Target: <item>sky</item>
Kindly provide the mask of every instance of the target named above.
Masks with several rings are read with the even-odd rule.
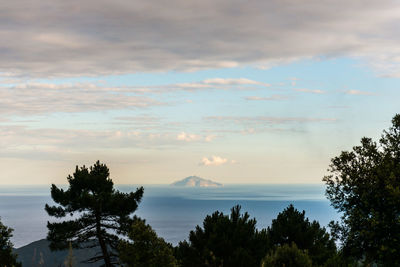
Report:
[[[193,175],[225,183],[320,183],[329,166],[330,160],[344,150],[350,150],[364,136],[378,139],[383,130],[388,128],[392,117],[400,111],[400,5],[399,1],[289,0],[227,0],[213,1],[161,0],[141,1],[133,0],[97,1],[22,0],[2,2],[0,6],[0,173],[0,184],[65,184],[67,175],[73,173],[75,166],[91,166],[97,159],[109,166],[113,182],[119,184],[165,184]]]

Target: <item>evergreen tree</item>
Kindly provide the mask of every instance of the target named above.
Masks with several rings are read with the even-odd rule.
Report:
[[[65,267],[74,267],[75,265],[75,258],[73,254],[73,250],[71,242],[69,244],[69,248],[68,255],[65,260],[64,263]]]
[[[49,215],[58,218],[63,218],[70,215],[69,220],[59,222],[47,223],[48,233],[47,238],[50,242],[50,248],[54,250],[68,248],[69,242],[75,247],[79,248],[100,246],[101,252],[98,256],[88,259],[87,262],[96,262],[102,259],[106,267],[110,267],[118,262],[117,253],[118,245],[122,236],[126,236],[134,219],[130,215],[136,210],[143,194],[143,189],[142,187],[131,193],[123,193],[114,189],[108,167],[98,161],[89,169],[84,166],[80,168],[77,166],[73,176],[68,175],[67,179],[69,184],[68,190],[64,190],[59,188],[53,184],[51,188],[51,195],[57,206],[50,206],[46,204],[45,209]]]
[[[11,236],[12,238],[12,231],[14,230],[6,226],[0,221],[0,266],[20,267],[22,265],[16,261],[17,256],[16,255],[12,253],[13,246],[10,240]]]
[[[195,230],[190,232],[189,238],[189,242],[181,242],[175,253],[182,266],[198,267],[211,266],[247,267],[260,266],[261,259],[266,255],[266,249],[267,243],[265,231],[258,231],[256,228],[256,219],[249,219],[249,215],[247,212],[243,214],[240,213],[241,206],[236,206],[231,209],[231,216],[224,215],[222,212],[216,212],[206,217],[203,223],[203,228],[197,226]]]
[[[317,221],[310,222],[308,218],[305,217],[305,211],[300,212],[291,205],[289,205],[284,211],[278,214],[277,218],[273,220],[271,226],[267,228],[268,239],[270,243],[270,247],[281,246],[285,244],[290,245],[294,243],[302,250],[307,250],[312,262],[317,265],[322,265],[331,257],[335,255],[336,251],[336,246],[334,241],[326,231],[325,228],[321,228]]]
[[[138,267],[177,267],[178,265],[173,253],[172,245],[165,242],[163,238],[158,237],[155,231],[143,220],[139,218],[135,218],[131,228],[128,234],[129,240],[121,241],[119,249],[120,253],[119,254],[121,262],[127,266]]]
[[[400,113],[392,118],[392,126],[388,131],[384,131],[382,136],[378,143],[374,142],[371,138],[362,137],[360,146],[353,147],[352,151],[344,151],[338,156],[332,159],[329,170],[331,174],[323,178],[327,185],[326,194],[331,203],[342,215],[340,223],[331,223],[334,230],[341,239],[343,247],[343,253],[345,257],[353,257],[365,261],[365,264],[377,263],[386,266],[400,266],[400,146]]]

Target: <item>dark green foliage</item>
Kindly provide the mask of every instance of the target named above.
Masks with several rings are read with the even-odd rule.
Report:
[[[173,253],[172,245],[168,244],[162,238],[158,237],[155,231],[150,227],[152,226],[146,224],[145,221],[138,218],[135,218],[128,235],[130,241],[121,241],[119,248],[120,261],[130,267],[157,267],[161,266],[166,267],[177,267],[178,265]]]
[[[222,212],[216,212],[204,219],[203,228],[197,226],[195,230],[190,232],[189,238],[189,242],[181,242],[175,253],[182,266],[188,266],[192,267],[201,266],[227,266],[232,267],[247,266],[245,267],[259,266],[262,258],[266,255],[266,249],[267,243],[265,230],[260,232],[256,229],[256,219],[249,219],[249,215],[247,212],[243,214],[240,213],[240,206],[236,206],[231,209],[231,216],[224,215]]]
[[[326,194],[333,207],[342,213],[341,223],[330,223],[343,244],[343,252],[346,257],[351,256],[361,259],[366,263],[380,263],[386,266],[400,266],[400,143],[400,115],[396,115],[392,121],[393,125],[388,131],[384,132],[378,144],[369,138],[361,138],[361,145],[353,147],[352,151],[342,152],[339,156],[332,159],[329,170],[331,174],[323,178],[327,185]]]
[[[81,247],[83,243],[87,247],[100,246],[102,253],[95,257],[88,259],[88,262],[95,262],[100,260],[104,260],[105,266],[109,267],[118,261],[116,253],[121,236],[127,235],[133,220],[130,216],[137,208],[143,194],[143,188],[139,188],[136,192],[124,193],[114,190],[108,167],[98,161],[89,169],[84,166],[80,168],[77,167],[73,176],[68,176],[69,187],[66,191],[58,188],[53,184],[51,188],[51,196],[58,206],[50,206],[46,204],[45,208],[49,215],[59,218],[62,218],[68,215],[75,215],[74,217],[62,222],[58,222],[50,223],[49,221],[47,226],[49,230],[47,238],[51,242],[50,246],[52,250],[67,249],[70,241],[74,247]]]
[[[16,261],[16,255],[12,253],[12,248],[13,246],[10,240],[12,236],[12,229],[6,226],[0,221],[0,266],[7,266],[11,267],[12,266],[19,267],[22,265]]]
[[[278,214],[277,218],[273,220],[271,225],[267,230],[270,247],[289,245],[294,243],[302,250],[307,250],[310,257],[315,265],[322,265],[331,257],[335,255],[336,251],[336,246],[334,241],[322,226],[322,229],[317,221],[310,222],[308,218],[305,217],[305,211],[300,212],[291,205],[289,205],[284,211]]]
[[[355,259],[351,257],[345,257],[342,252],[343,251],[338,251],[338,253],[336,254],[327,261],[323,266],[324,267],[359,267],[363,266]]]
[[[262,262],[261,267],[312,267],[312,262],[306,251],[300,250],[293,242],[291,245],[285,244],[276,248],[273,252],[266,256]]]

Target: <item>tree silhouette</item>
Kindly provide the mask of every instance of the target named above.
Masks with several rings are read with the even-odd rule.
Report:
[[[326,194],[333,207],[342,213],[341,223],[331,223],[332,227],[341,239],[343,247],[343,254],[347,257],[351,256],[363,260],[366,264],[377,263],[386,266],[400,266],[400,171],[400,114],[396,114],[392,120],[392,127],[385,131],[377,144],[370,138],[361,138],[361,145],[353,147],[352,151],[344,151],[339,156],[332,159],[329,170],[331,174],[323,178],[327,185]]]
[[[16,255],[12,253],[12,250],[13,246],[10,240],[11,236],[12,238],[12,231],[14,230],[6,226],[0,221],[0,266],[10,266],[19,267],[22,265],[16,261],[17,256]]]
[[[143,189],[142,187],[131,193],[123,193],[114,189],[108,167],[98,161],[89,169],[84,166],[80,168],[77,166],[73,176],[68,175],[67,179],[69,184],[68,190],[64,190],[59,188],[53,184],[51,188],[51,195],[57,206],[50,206],[46,204],[45,209],[49,215],[58,218],[63,218],[70,215],[69,220],[59,222],[47,223],[48,231],[47,239],[51,242],[49,247],[53,250],[64,249],[68,248],[70,242],[74,247],[81,248],[95,247],[100,246],[101,252],[96,256],[87,260],[87,262],[96,262],[103,259],[106,267],[112,266],[118,262],[117,253],[117,248],[121,237],[127,235],[133,220],[130,216],[137,208],[143,194]]]
[[[202,228],[198,225],[195,230],[190,232],[189,241],[180,242],[179,246],[176,251],[176,255],[182,266],[226,266],[237,267],[241,266],[246,267],[259,266],[262,258],[266,255],[266,249],[267,243],[265,230],[260,232],[256,229],[256,219],[249,219],[249,213],[240,214],[241,206],[236,206],[231,209],[230,216],[225,215],[221,212],[216,212],[205,217]]]
[[[131,228],[128,234],[129,240],[122,240],[119,249],[121,262],[125,264],[129,267],[131,266],[136,267],[157,267],[161,266],[166,267],[177,267],[178,265],[173,253],[172,245],[165,242],[163,238],[158,237],[155,231],[151,227],[150,225],[146,224],[144,220],[135,217]]]
[[[308,254],[314,264],[322,265],[331,257],[335,255],[336,251],[336,246],[334,241],[326,231],[325,228],[321,228],[317,221],[310,222],[308,218],[305,217],[305,211],[299,212],[293,205],[289,205],[284,211],[278,214],[277,218],[273,220],[271,226],[267,228],[268,239],[270,243],[270,247],[281,246],[285,244],[290,245],[294,242],[300,250],[308,250]]]

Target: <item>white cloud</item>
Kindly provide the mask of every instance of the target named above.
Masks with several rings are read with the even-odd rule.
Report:
[[[181,133],[177,135],[177,140],[189,142],[194,141],[198,141],[202,139],[202,136],[195,134],[190,134],[185,132],[181,132]]]
[[[345,94],[352,95],[373,95],[373,93],[364,91],[356,90],[349,90],[345,92]]]
[[[264,83],[258,81],[252,80],[245,78],[214,78],[210,79],[207,79],[202,82],[206,84],[221,85],[257,85],[270,86],[270,84]]]
[[[280,100],[284,100],[289,98],[287,96],[279,95],[273,95],[269,97],[252,96],[245,97],[246,100],[253,101],[267,101]]]
[[[199,165],[204,166],[219,166],[228,163],[228,159],[217,156],[212,156],[209,158],[204,156],[199,164]]]
[[[210,142],[214,140],[216,137],[216,135],[208,135],[205,137],[205,141],[208,142]]]
[[[177,135],[176,140],[180,141],[191,142],[197,142],[201,141],[210,142],[216,138],[216,136],[214,135],[207,135],[191,134],[184,132],[182,132]]]
[[[258,86],[269,87],[270,84],[258,81],[245,78],[211,78],[196,82],[184,83],[180,83],[173,85],[168,85],[163,87],[166,89],[172,89],[177,88],[190,91],[196,90],[209,89],[220,89],[225,90],[235,88],[240,89],[247,88],[250,86],[255,86],[260,87]]]
[[[295,91],[307,93],[318,94],[324,94],[325,92],[325,91],[317,89],[313,89],[301,88],[297,88],[293,90],[295,90]]]

